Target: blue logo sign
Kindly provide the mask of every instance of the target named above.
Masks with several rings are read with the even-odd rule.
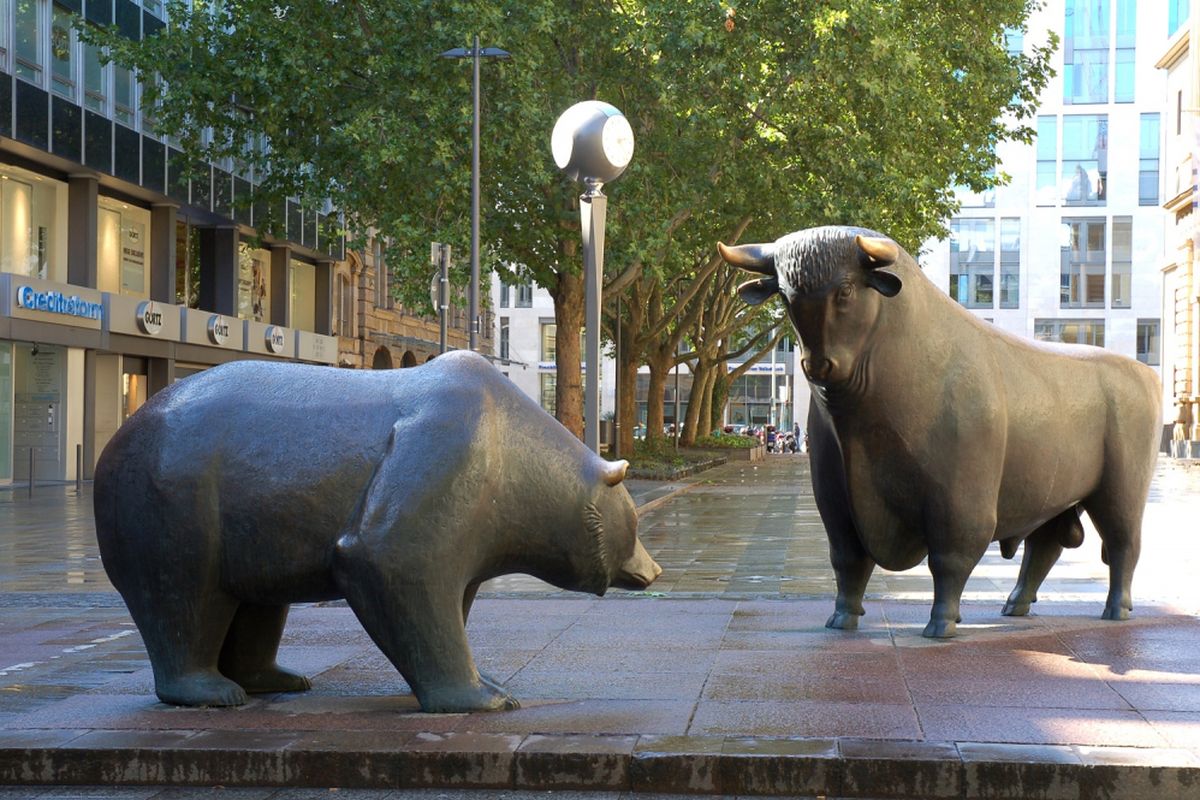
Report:
[[[67,296],[58,291],[40,292],[29,286],[20,286],[17,291],[17,303],[21,307],[42,312],[61,314],[95,320],[101,320],[103,316],[103,308],[102,304],[85,300],[77,295]]]

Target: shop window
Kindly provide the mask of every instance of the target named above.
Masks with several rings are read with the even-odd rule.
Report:
[[[13,344],[6,342],[0,342],[0,480],[11,480],[12,476],[13,395]]]
[[[542,373],[539,375],[540,383],[540,401],[541,407],[551,415],[556,415],[556,373]]]
[[[150,228],[150,213],[144,209],[102,197],[98,210],[97,225],[97,288],[103,291],[138,296],[148,296],[146,264],[149,249],[148,232]]]
[[[314,331],[315,325],[316,271],[314,264],[293,260],[288,264],[291,275],[290,319],[294,328],[307,331]]]
[[[180,219],[176,224],[176,304],[195,309],[199,307],[199,300],[202,279],[199,235],[195,228]]]
[[[59,224],[59,193],[66,191],[65,185],[28,171],[8,167],[0,169],[0,271],[61,282],[65,282],[65,225]]]
[[[552,363],[556,361],[556,324],[542,322],[540,328],[540,340],[539,361],[547,363]]]
[[[1161,340],[1161,321],[1157,319],[1137,319],[1137,360],[1151,366],[1160,366]]]
[[[1061,253],[1060,307],[1065,308],[1103,308],[1105,303],[1106,233],[1106,221],[1101,218],[1089,219],[1063,219],[1063,241]]]
[[[270,306],[269,285],[269,275],[270,253],[264,249],[254,249],[242,242],[239,247],[238,296],[238,314],[239,318],[262,322],[269,321]]]

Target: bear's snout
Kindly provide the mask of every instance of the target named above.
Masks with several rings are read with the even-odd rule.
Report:
[[[631,590],[638,590],[646,588],[662,573],[662,569],[647,552],[639,539],[635,539],[635,546],[633,554],[622,564],[611,584],[613,587]]]

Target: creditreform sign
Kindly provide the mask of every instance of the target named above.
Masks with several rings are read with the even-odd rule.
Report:
[[[73,286],[11,273],[0,273],[0,315],[14,318],[99,331],[108,316],[102,293],[94,289]]]

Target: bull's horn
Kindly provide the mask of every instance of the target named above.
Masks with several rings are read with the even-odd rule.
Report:
[[[629,464],[627,460],[620,460],[616,461],[604,461],[601,471],[602,478],[605,484],[609,486],[616,486],[624,480]]]
[[[870,259],[869,267],[874,268],[884,267],[895,263],[899,255],[899,249],[897,244],[888,238],[864,236],[860,234],[856,236],[856,242],[859,247]]]
[[[741,269],[761,274],[773,276],[777,275],[775,265],[775,243],[727,246],[718,241],[717,247],[722,258],[731,265]]]

